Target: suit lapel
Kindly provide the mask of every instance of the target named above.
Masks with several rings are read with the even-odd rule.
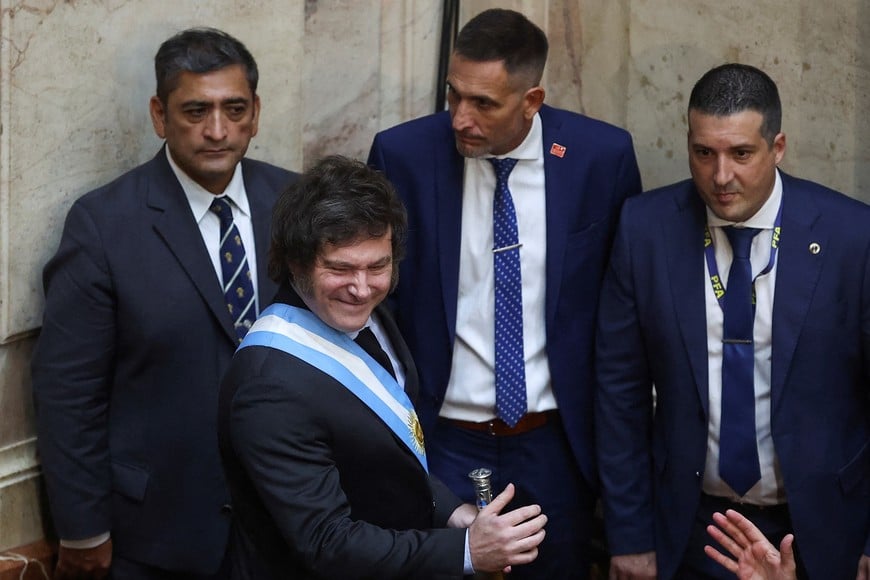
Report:
[[[272,205],[269,197],[263,194],[272,190],[262,179],[259,173],[252,170],[250,165],[243,159],[243,174],[246,192],[252,215],[252,223],[255,240],[255,251],[257,266],[258,298],[260,312],[273,300],[278,286],[270,278],[268,274],[268,258],[270,243],[270,232]]]
[[[226,303],[206,248],[183,192],[168,163],[164,147],[151,162],[154,170],[148,188],[147,205],[156,212],[153,223],[154,230],[162,238],[187,274],[226,334],[227,338],[235,345],[237,341],[227,309]]]
[[[562,123],[549,113],[549,107],[543,106],[540,112],[542,127],[542,138],[545,180],[545,217],[547,226],[546,237],[546,282],[545,314],[546,328],[552,328],[559,296],[562,273],[569,221],[574,216],[567,210],[566,203],[568,196],[559,194],[567,184],[573,183],[571,172],[578,167],[579,162],[548,154],[554,143],[560,143]]]
[[[432,139],[434,151],[436,209],[434,218],[437,222],[437,238],[441,288],[450,344],[454,344],[457,312],[459,268],[461,237],[462,203],[464,160],[455,148],[453,134],[449,127],[450,117],[445,113],[449,137],[445,139]]]
[[[685,349],[688,356],[692,374],[704,412],[708,414],[708,360],[705,291],[704,284],[709,283],[703,272],[704,264],[703,242],[706,217],[704,206],[690,182],[686,183],[683,197],[677,201],[675,210],[669,219],[661,222],[661,234],[665,240],[667,269],[660,274],[666,278],[653,282],[669,285],[674,309]]]
[[[824,249],[827,245],[828,233],[815,226],[819,213],[811,197],[802,190],[784,173],[780,172],[783,184],[782,228],[779,251],[777,259],[772,326],[772,357],[771,380],[772,414],[776,410],[782,395],[800,333],[806,318],[810,302],[816,289],[823,263]],[[814,241],[823,249],[821,254],[813,255],[808,248]]]

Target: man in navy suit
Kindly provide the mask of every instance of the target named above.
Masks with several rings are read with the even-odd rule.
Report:
[[[415,120],[377,134],[368,160],[394,183],[409,212],[408,258],[403,262],[395,298],[397,320],[421,372],[420,414],[430,451],[432,471],[467,501],[474,494],[467,475],[475,467],[492,467],[496,489],[514,481],[519,503],[539,503],[550,518],[539,558],[531,566],[516,566],[514,578],[585,578],[589,571],[588,545],[595,492],[592,415],[594,326],[600,285],[619,210],[625,198],[640,191],[640,179],[630,136],[625,131],[587,117],[543,105],[545,91],[540,85],[548,49],[546,35],[520,13],[494,8],[472,18],[459,33],[447,76],[449,110]],[[492,162],[501,165],[504,159],[516,160],[506,182],[516,221],[514,242],[495,246],[494,212],[497,178]],[[497,255],[519,254],[520,304],[506,315],[495,304],[505,278],[495,274]],[[522,328],[513,345],[514,365],[502,371],[496,327]]]
[[[596,368],[599,382],[596,410],[597,445],[613,574],[623,578],[729,578],[730,573],[704,554],[713,513],[732,509],[750,519],[774,546],[793,533],[798,577],[849,579],[870,575],[870,390],[870,207],[818,184],[788,176],[777,168],[786,150],[778,88],[766,73],[747,65],[727,64],[708,71],[693,88],[688,109],[688,155],[692,179],[638,196],[625,204],[601,298]]]
[[[259,304],[272,298],[276,287],[265,274],[272,204],[293,175],[283,169],[242,158],[258,128],[260,101],[256,93],[258,73],[254,59],[240,41],[214,29],[190,29],[163,42],[155,58],[157,93],[149,102],[154,129],[166,144],[150,161],[76,201],[69,212],[58,251],[44,269],[46,303],[43,327],[32,363],[39,447],[52,515],[61,542],[55,578],[221,578],[230,570],[225,558],[232,512],[217,449],[216,420],[219,381]],[[231,310],[224,284],[247,308]],[[225,233],[216,208],[232,214]],[[227,255],[234,259],[232,280],[223,273]]]
[[[418,391],[417,370],[390,314],[381,303],[395,284],[406,231],[406,214],[394,190],[382,174],[359,162],[333,155],[318,162],[281,196],[275,207],[269,273],[280,286],[274,303],[264,311],[242,343],[222,384],[218,417],[219,443],[237,515],[232,557],[236,580],[380,579],[441,580],[462,578],[463,572],[499,571],[510,565],[534,560],[546,520],[537,505],[499,514],[512,496],[510,488],[481,510],[460,500],[428,473],[426,449],[413,403]]]

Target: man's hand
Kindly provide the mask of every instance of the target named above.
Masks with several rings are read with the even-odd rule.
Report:
[[[62,546],[59,547],[58,560],[54,576],[55,580],[82,580],[87,579],[100,580],[108,577],[112,556],[112,541],[110,539],[94,548],[84,549],[75,549]]]
[[[487,572],[510,571],[511,565],[531,563],[538,556],[538,547],[545,535],[544,526],[548,520],[538,505],[523,506],[505,514],[499,514],[513,498],[515,489],[513,484],[508,484],[506,489],[481,510],[469,528],[469,543],[473,568],[477,571]]]
[[[447,528],[469,528],[475,519],[478,513],[478,510],[476,506],[472,504],[460,504],[451,514],[447,522]]]
[[[870,580],[870,556],[866,555],[862,555],[859,561],[858,572],[855,580]]]
[[[635,554],[628,554],[613,556],[610,563],[609,580],[654,580],[657,576],[656,556],[654,551]]]
[[[784,537],[778,551],[752,522],[734,510],[727,510],[726,514],[714,513],[713,518],[716,525],[710,525],[707,529],[709,535],[731,554],[733,558],[721,553],[711,546],[705,546],[705,554],[733,573],[741,580],[794,580],[796,576],[796,566],[793,550],[794,535],[789,534]]]

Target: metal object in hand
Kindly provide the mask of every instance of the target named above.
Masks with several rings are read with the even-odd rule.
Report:
[[[492,493],[491,480],[492,470],[487,468],[477,468],[469,473],[468,476],[473,482],[476,494],[476,503],[479,510],[487,506],[492,500]]]

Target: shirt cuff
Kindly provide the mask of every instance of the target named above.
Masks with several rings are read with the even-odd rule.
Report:
[[[78,540],[67,540],[61,539],[59,543],[62,547],[81,550],[94,548],[104,543],[110,539],[110,532],[105,532],[105,533],[89,538]],[[466,552],[468,552],[468,541],[466,538]]]
[[[463,574],[466,575],[474,574],[475,571],[472,564],[471,556],[469,539],[470,531],[467,529],[466,531],[464,549],[464,567]]]

